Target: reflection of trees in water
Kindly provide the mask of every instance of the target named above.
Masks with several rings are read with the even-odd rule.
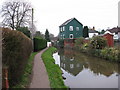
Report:
[[[61,64],[60,64],[62,68],[75,76],[80,72],[83,70],[83,66],[85,68],[89,68],[93,73],[97,75],[102,74],[108,77],[114,73],[116,73],[114,72],[118,73],[118,66],[120,66],[116,63],[111,62],[104,60],[102,60],[102,59],[89,56],[86,55],[77,51],[72,50],[68,49],[63,49],[65,50],[61,50],[59,51],[61,63],[60,61]]]

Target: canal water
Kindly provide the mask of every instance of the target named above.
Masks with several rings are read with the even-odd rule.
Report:
[[[71,88],[118,88],[118,65],[119,64],[115,63],[100,59],[101,58],[92,57],[84,54],[77,51],[72,50],[68,49],[62,49],[57,52],[53,54],[53,58],[55,59],[55,63],[58,64],[63,72],[62,76],[66,78],[64,81],[65,85]]]

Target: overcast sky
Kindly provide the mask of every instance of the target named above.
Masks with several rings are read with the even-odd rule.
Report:
[[[74,17],[78,20],[85,26],[91,27],[95,26],[96,30],[99,30],[97,31],[104,29],[116,27],[118,24],[118,3],[120,0],[25,0],[31,2],[32,6],[33,4],[34,12],[34,20],[38,31],[42,31],[40,32],[45,33],[46,28],[48,29],[50,33],[54,34],[55,36],[58,35],[59,31],[59,26],[67,20]],[[1,0],[0,3],[0,7],[4,1],[7,1],[5,0]]]

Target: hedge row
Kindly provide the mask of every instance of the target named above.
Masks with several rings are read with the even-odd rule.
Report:
[[[18,84],[21,78],[21,76],[24,72],[24,69],[28,61],[27,61],[32,51],[32,41],[26,36],[22,33],[18,31],[12,30],[5,28],[3,28],[2,31],[2,46],[3,48],[2,53],[3,57],[2,55],[2,61],[3,65],[7,66],[8,68],[8,73],[9,79],[8,77],[9,81],[10,87],[14,85]]]
[[[76,39],[75,45],[75,49],[88,54],[94,56],[98,57],[111,61],[120,62],[120,48],[112,47],[107,47],[107,44],[105,39],[101,37],[95,37],[91,39],[90,42],[86,43],[84,43],[84,37],[82,40],[81,38],[77,40]]]
[[[47,47],[47,41],[45,39],[37,37],[35,37],[34,40],[34,50],[35,52],[43,49]]]

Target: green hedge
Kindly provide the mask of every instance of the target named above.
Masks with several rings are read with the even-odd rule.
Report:
[[[47,41],[45,39],[37,37],[35,37],[34,40],[34,50],[35,52],[43,49],[47,47]]]
[[[2,61],[3,65],[7,66],[8,68],[8,73],[9,79],[8,77],[9,81],[10,87],[15,85],[19,83],[20,80],[23,73],[24,73],[24,69],[28,61],[27,61],[32,51],[32,42],[27,36],[20,32],[15,30],[11,30],[6,28],[3,28],[2,31],[2,48],[3,46],[2,51]]]

